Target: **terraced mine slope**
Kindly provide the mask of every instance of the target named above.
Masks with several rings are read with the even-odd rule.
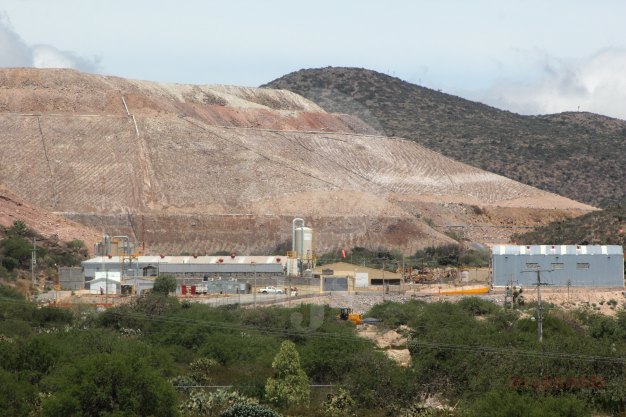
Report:
[[[300,96],[284,91],[234,87],[160,84],[83,74],[69,70],[0,69],[0,180],[29,202],[89,226],[115,234],[127,234],[145,242],[151,253],[208,252],[231,249],[241,253],[265,253],[284,249],[290,240],[290,226],[293,216],[302,216],[316,229],[318,252],[353,246],[396,247],[410,253],[420,247],[452,241],[443,226],[475,224],[463,230],[467,239],[482,241],[505,241],[515,227],[539,224],[588,212],[590,207],[454,161],[406,140],[369,135],[374,129],[352,116],[330,114]]]
[[[268,87],[290,90],[316,102],[328,111],[347,113],[360,117],[386,135],[404,137],[446,156],[527,184],[597,206],[608,206],[626,202],[626,121],[584,112],[576,112],[539,116],[522,116],[409,83],[394,77],[364,69],[327,67],[294,72],[269,83]]]

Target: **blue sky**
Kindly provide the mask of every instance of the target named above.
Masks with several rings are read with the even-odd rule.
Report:
[[[0,66],[66,66],[109,75],[168,82],[207,84],[217,83],[256,86],[297,69],[330,66],[352,66],[373,69],[422,85],[525,114],[533,114],[582,109],[626,119],[626,1],[507,1],[393,1],[323,1],[309,2],[275,1],[105,0],[4,0],[0,5]]]

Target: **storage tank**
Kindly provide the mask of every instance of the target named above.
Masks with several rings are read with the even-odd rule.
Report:
[[[313,229],[308,227],[300,227],[295,229],[295,238],[294,245],[296,253],[296,257],[306,262],[311,260],[313,256]]]

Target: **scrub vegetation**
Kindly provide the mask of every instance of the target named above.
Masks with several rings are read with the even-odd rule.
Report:
[[[545,307],[543,344],[538,344],[532,305],[511,311],[477,298],[468,298],[456,303],[411,301],[403,304],[388,302],[376,306],[367,314],[384,320],[381,326],[406,332],[412,364],[404,369],[391,360],[370,341],[359,337],[352,323],[337,320],[335,308],[304,305],[293,308],[274,307],[253,309],[236,306],[214,308],[199,304],[183,303],[162,293],[146,296],[132,304],[90,313],[35,306],[9,287],[0,285],[0,415],[87,416],[354,416],[567,416],[615,415],[626,410],[626,313],[621,309],[615,317],[600,316],[591,310],[565,312],[551,306]]]

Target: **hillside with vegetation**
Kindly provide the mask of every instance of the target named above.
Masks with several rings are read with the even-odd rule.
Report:
[[[403,81],[397,78],[366,69],[329,67],[318,69],[307,69],[291,73],[269,83],[265,87],[290,90],[315,102],[328,111],[345,113],[357,116],[386,135],[407,138],[454,159],[506,177],[586,203],[603,207],[626,201],[626,127],[626,121],[584,112],[574,112],[537,116],[523,116]]]
[[[86,310],[72,311],[48,307],[38,308],[11,289],[0,285],[0,415],[18,416],[201,416],[244,417],[311,416],[315,417],[374,416],[444,417],[549,416],[585,417],[623,413],[626,407],[624,358],[626,354],[626,313],[616,300],[614,317],[601,316],[589,307],[568,313],[552,306],[544,307],[544,345],[537,343],[534,305],[518,306],[513,311],[488,302],[470,297],[457,303],[412,301],[402,304],[390,302],[376,305],[367,316],[383,319],[380,330],[393,329],[402,334],[411,356],[410,366],[402,367],[387,357],[373,341],[359,337],[352,322],[337,320],[338,309],[307,305],[266,308],[212,307],[180,301],[158,292],[101,313]]]
[[[35,251],[36,261],[34,272],[39,290],[52,289],[58,277],[58,267],[80,266],[81,262],[89,257],[89,252],[82,240],[74,239],[68,242],[60,240],[57,236],[51,237],[44,236],[29,227],[22,220],[17,220],[9,227],[0,227],[0,283],[6,283],[19,289],[22,293],[27,294],[32,292],[31,264],[33,251]]]
[[[527,233],[513,235],[512,240],[519,244],[535,244],[539,242],[547,244],[615,245],[626,247],[626,206],[617,206],[600,211],[592,212],[577,218],[554,222],[537,228],[533,231]]]

